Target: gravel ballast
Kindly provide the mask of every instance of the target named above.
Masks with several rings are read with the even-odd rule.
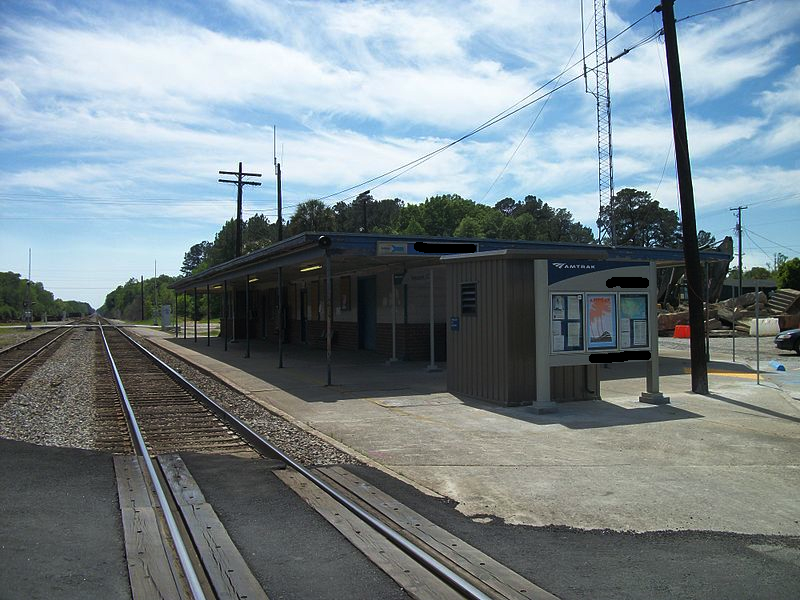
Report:
[[[95,445],[94,400],[95,391],[94,336],[98,334],[96,329],[77,328],[47,362],[40,366],[0,411],[0,437],[47,446],[71,447],[85,449],[102,449]],[[299,462],[309,466],[322,466],[340,464],[360,464],[357,459],[316,436],[294,425],[243,395],[152,344],[147,344],[151,351],[223,407]]]
[[[84,328],[76,328],[50,358],[36,370],[0,411],[0,437],[42,445],[88,449],[94,449],[94,357],[93,344],[95,331]]]

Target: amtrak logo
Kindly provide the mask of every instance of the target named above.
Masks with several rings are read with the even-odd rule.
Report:
[[[595,270],[596,265],[592,264],[574,264],[558,262],[552,262],[551,264],[555,267],[559,269],[572,269],[591,270]]]

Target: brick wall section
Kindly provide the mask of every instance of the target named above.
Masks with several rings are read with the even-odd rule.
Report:
[[[397,324],[397,350],[398,358],[405,361],[428,361],[430,356],[429,343],[429,324]],[[358,350],[358,324],[354,322],[334,322],[331,327],[334,333],[333,347],[350,350]],[[377,323],[376,352],[389,359],[392,354],[392,325],[385,323]],[[326,321],[307,321],[307,338],[309,347],[324,349],[327,344],[323,336],[326,329]],[[438,323],[434,326],[435,338],[435,361],[446,362],[446,324]],[[289,321],[289,342],[300,344],[300,320]]]
[[[430,351],[429,324],[397,324],[397,355],[400,360],[409,361],[430,361]],[[378,323],[377,330],[376,350],[387,358],[392,356],[392,325],[388,323]],[[446,327],[444,323],[435,323],[434,327],[435,359],[438,363],[446,361]]]

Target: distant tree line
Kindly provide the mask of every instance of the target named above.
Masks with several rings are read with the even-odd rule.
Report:
[[[19,320],[23,320],[29,296],[32,316],[33,320],[41,320],[45,314],[50,318],[59,318],[65,313],[87,315],[92,313],[93,309],[88,303],[55,298],[52,292],[45,289],[41,282],[31,282],[28,291],[28,280],[22,278],[19,273],[5,272],[0,274],[0,320],[5,322]]]
[[[131,278],[124,284],[119,286],[107,295],[103,305],[96,311],[105,317],[133,322],[160,322],[161,306],[167,304],[173,307],[172,315],[174,319],[183,319],[184,313],[189,321],[195,319],[202,321],[208,317],[208,298],[203,290],[199,290],[196,307],[193,294],[179,294],[176,305],[175,291],[168,287],[180,278],[167,275],[161,275],[156,278],[141,279]],[[211,304],[211,316],[216,318],[220,316],[221,300],[220,296],[212,296],[210,300]]]

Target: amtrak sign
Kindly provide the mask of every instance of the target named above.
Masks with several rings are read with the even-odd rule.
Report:
[[[624,267],[635,266],[640,266],[644,263],[632,262],[608,261],[576,260],[548,260],[548,283],[552,284],[585,274]]]

